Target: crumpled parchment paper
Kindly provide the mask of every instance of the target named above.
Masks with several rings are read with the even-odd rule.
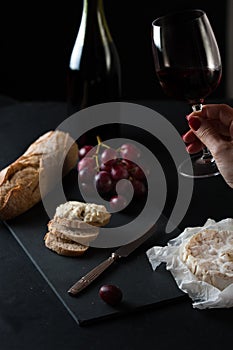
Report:
[[[193,302],[192,304],[194,308],[204,309],[207,308],[228,308],[233,307],[233,283],[221,291],[217,288],[205,282],[198,280],[196,277],[181,260],[179,256],[179,249],[181,244],[202,229],[207,228],[212,228],[220,230],[228,230],[233,231],[233,219],[229,218],[216,222],[209,218],[203,227],[188,227],[176,238],[169,241],[165,247],[155,246],[145,252],[154,271],[162,262],[166,263],[166,267],[172,274],[179,288],[190,296]]]

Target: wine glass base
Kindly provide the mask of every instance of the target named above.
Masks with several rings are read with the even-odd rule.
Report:
[[[205,158],[199,155],[196,155],[191,157],[192,168],[192,172],[190,172],[190,158],[185,160],[186,161],[182,162],[178,168],[178,172],[182,175],[186,177],[193,178],[204,178],[216,176],[220,174],[216,164],[213,158],[209,158],[205,159]]]

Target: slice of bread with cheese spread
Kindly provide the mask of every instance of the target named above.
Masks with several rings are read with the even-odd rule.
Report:
[[[88,224],[95,226],[105,226],[109,222],[111,215],[107,210],[105,206],[92,203],[87,203],[75,201],[69,201],[57,207],[55,215],[56,219],[58,217],[67,219],[72,220],[80,220]]]
[[[74,256],[82,255],[88,248],[90,243],[96,239],[99,233],[99,227],[104,226],[109,222],[111,215],[103,205],[99,205],[92,203],[87,203],[75,201],[69,201],[57,207],[55,214],[52,220],[49,221],[48,225],[48,231],[44,238],[46,247],[61,255]]]

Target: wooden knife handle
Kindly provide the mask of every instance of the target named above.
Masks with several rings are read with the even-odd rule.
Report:
[[[112,254],[109,258],[105,260],[96,267],[89,272],[75,283],[68,291],[69,294],[73,296],[76,295],[85,288],[89,285],[111,265],[114,261],[118,259],[119,257],[117,254],[113,253]]]

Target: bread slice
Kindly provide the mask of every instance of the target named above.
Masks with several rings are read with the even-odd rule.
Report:
[[[224,230],[220,231],[213,229],[204,229],[191,237],[188,241],[183,243],[180,248],[180,258],[197,278],[210,284],[221,290],[233,283],[233,231]]]
[[[67,227],[75,229],[80,229],[97,230],[96,226],[94,225],[89,224],[79,219],[70,219],[54,216],[53,220],[51,220],[55,223],[60,224]]]
[[[99,226],[102,226],[109,222],[110,218],[110,214],[103,205],[98,205],[93,203],[89,203],[74,201],[69,201],[57,207],[54,217],[48,224],[48,232],[45,236],[45,246],[55,251],[59,254],[76,256],[77,252],[77,246],[89,246],[89,243],[95,240],[99,233]],[[84,247],[81,251],[85,252]]]
[[[44,173],[43,195],[46,195],[49,191],[56,183],[56,176],[46,176],[46,174],[56,174],[57,167],[62,167],[64,176],[77,164],[78,156],[78,148],[77,144],[68,133],[56,130],[47,132],[32,143],[25,153],[14,162],[0,171],[0,219],[5,220],[11,219],[25,212],[41,200],[42,196],[40,190],[39,181]],[[65,159],[62,165],[61,160]]]
[[[61,218],[59,222],[52,220],[48,223],[48,230],[55,235],[61,237],[62,239],[66,239],[81,244],[87,244],[90,242],[95,240],[99,233],[99,228],[88,225],[84,228],[74,228],[70,226],[66,226],[65,223],[64,225]]]
[[[44,238],[45,244],[46,247],[60,255],[74,257],[80,256],[84,254],[87,251],[88,247],[74,242],[69,240],[60,238],[58,235],[55,235],[50,232],[47,232]]]
[[[55,218],[60,218],[72,220],[80,220],[86,223],[91,225],[101,227],[99,226],[104,226],[108,224],[110,220],[111,214],[109,213],[104,205],[99,205],[92,203],[87,203],[75,201],[69,201],[57,207],[55,215]]]

